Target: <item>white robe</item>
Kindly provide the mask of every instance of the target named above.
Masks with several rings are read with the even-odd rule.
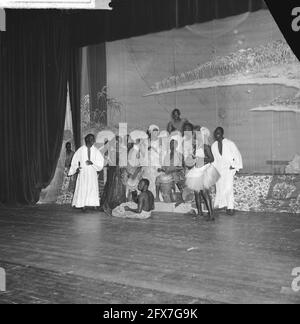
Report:
[[[88,161],[88,149],[86,146],[82,146],[74,155],[69,173],[69,177],[70,176],[74,175],[80,164],[81,169],[77,179],[76,187],[73,199],[72,206],[77,208],[92,207],[100,207],[99,194],[98,176],[97,172],[99,172],[103,169],[104,165],[104,159],[102,155],[99,150],[94,147],[91,148],[91,154],[90,159],[93,165],[89,166],[86,165],[86,161]]]
[[[156,181],[157,177],[161,174],[158,171],[159,168],[161,168],[160,157],[160,146],[158,141],[154,142],[153,142],[148,152],[148,159],[149,165],[143,167],[143,178],[148,179],[150,183],[149,188],[149,189],[153,194],[155,198],[156,195]]]
[[[221,209],[226,207],[227,209],[232,210],[234,209],[234,177],[237,171],[241,170],[243,167],[243,163],[241,154],[236,145],[231,141],[227,139],[223,139],[223,152],[221,156],[218,146],[218,142],[215,142],[212,146],[212,151],[214,158],[214,162],[213,164],[221,176],[219,180],[216,185],[216,191],[215,208],[219,208]],[[230,167],[235,168],[231,171]]]

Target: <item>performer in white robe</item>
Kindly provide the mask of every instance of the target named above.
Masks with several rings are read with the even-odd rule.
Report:
[[[235,143],[229,140],[224,138],[224,129],[219,126],[214,133],[216,141],[212,146],[212,151],[214,158],[214,162],[213,164],[218,171],[221,176],[219,180],[216,185],[216,192],[215,207],[220,209],[227,208],[227,214],[232,215],[234,214],[234,177],[238,171],[240,171],[243,167],[243,163],[241,154]]]
[[[99,150],[94,147],[95,141],[94,135],[88,135],[85,139],[86,145],[82,146],[74,155],[69,173],[69,177],[77,173],[78,175],[77,182],[72,204],[73,207],[85,209],[87,207],[93,207],[95,208],[100,206],[99,194],[98,173],[103,169],[104,165],[104,159],[102,155]]]
[[[149,189],[153,194],[155,197],[156,193],[156,179],[160,174],[161,173],[157,170],[161,168],[161,161],[160,163],[161,153],[160,140],[158,136],[159,134],[159,127],[155,125],[151,125],[148,130],[149,137],[150,143],[148,151],[148,161],[147,166],[143,166],[143,178],[148,179],[150,183],[149,188]]]

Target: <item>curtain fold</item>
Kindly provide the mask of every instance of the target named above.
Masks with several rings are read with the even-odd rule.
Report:
[[[69,77],[69,88],[70,100],[72,115],[72,119],[74,142],[77,150],[81,145],[81,78],[82,56],[82,50],[79,48],[71,48],[70,51]]]
[[[53,177],[60,153],[63,136],[67,94],[67,83],[69,71],[69,42],[70,38],[68,20],[56,12],[44,13],[37,11],[8,11],[7,24],[7,32],[1,35],[0,70],[1,76],[0,99],[1,97],[0,124],[2,144],[2,155],[0,162],[1,181],[0,186],[0,199],[2,203],[35,204],[39,199],[40,190],[48,185]]]
[[[76,11],[71,15],[72,33],[72,43],[77,46],[84,46],[122,39],[137,36],[169,30],[212,20],[240,14],[249,11],[256,11],[267,7],[263,0],[111,0],[113,11],[104,11],[98,10],[88,11]]]
[[[107,82],[106,52],[106,46],[105,42],[95,46],[89,46],[87,49],[87,63],[88,69],[89,87],[91,114],[91,119],[95,122],[103,125],[107,125],[107,103],[104,99],[106,90]],[[98,94],[103,91],[104,96],[98,97]]]

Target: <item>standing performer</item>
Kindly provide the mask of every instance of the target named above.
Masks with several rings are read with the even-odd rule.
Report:
[[[99,195],[98,173],[103,169],[104,165],[104,159],[102,155],[99,150],[94,147],[95,141],[95,136],[90,134],[85,137],[85,141],[86,145],[82,146],[74,155],[69,173],[69,176],[75,175],[77,173],[78,175],[75,192],[72,205],[72,207],[81,208],[84,212],[87,207],[94,207],[95,209],[100,206]]]
[[[148,132],[150,143],[148,151],[148,165],[143,167],[143,177],[144,179],[148,179],[150,183],[149,188],[149,190],[153,193],[154,197],[156,193],[156,180],[160,173],[159,174],[158,170],[161,166],[161,161],[160,163],[161,155],[161,151],[159,135],[159,127],[155,125],[151,125],[148,130]]]
[[[116,163],[108,166],[107,179],[101,199],[101,207],[103,207],[104,212],[111,216],[112,210],[121,204],[126,202],[126,187],[124,184],[123,178],[125,170],[120,167],[120,139],[121,138],[117,137],[111,141],[115,144],[116,156]]]
[[[72,160],[75,153],[72,149],[72,146],[70,142],[67,142],[65,146],[66,150],[66,152],[65,167],[68,171],[70,169]]]
[[[183,133],[183,129],[185,124],[188,122],[187,119],[182,119],[181,117],[181,113],[179,109],[174,109],[171,116],[172,118],[172,120],[168,123],[167,127],[167,131],[171,134],[173,132],[178,131],[182,133]]]
[[[75,190],[76,180],[76,176],[69,177],[68,175],[70,170],[73,157],[75,153],[72,149],[72,146],[70,142],[67,142],[65,147],[66,149],[65,169],[65,173],[64,171],[65,177],[65,181],[69,182],[68,188],[68,192],[69,192],[73,194]]]
[[[243,163],[241,154],[234,142],[224,138],[224,129],[220,127],[215,130],[214,136],[216,141],[212,147],[212,151],[214,158],[214,165],[222,177],[219,180],[216,185],[216,194],[215,207],[220,209],[227,208],[227,214],[233,217],[234,213],[234,177],[236,173],[243,168]]]
[[[216,169],[212,164],[214,160],[209,143],[210,132],[206,127],[202,127],[200,133],[201,135],[201,139],[198,139],[198,146],[195,147],[195,167],[188,172],[186,176],[186,183],[187,187],[195,192],[196,203],[199,215],[202,216],[202,206],[201,197],[202,197],[207,208],[208,212],[208,221],[214,221],[214,216],[211,197],[209,189],[216,184],[220,177],[219,173]]]

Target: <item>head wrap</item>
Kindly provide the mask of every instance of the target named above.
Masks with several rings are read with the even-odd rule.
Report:
[[[148,138],[147,134],[143,131],[136,130],[130,133],[130,137],[134,143],[135,142],[138,140],[143,140],[148,139]]]
[[[154,125],[150,125],[152,126],[149,126],[148,130],[150,134],[155,131],[158,131],[159,133],[159,129],[160,130],[158,126]]]

